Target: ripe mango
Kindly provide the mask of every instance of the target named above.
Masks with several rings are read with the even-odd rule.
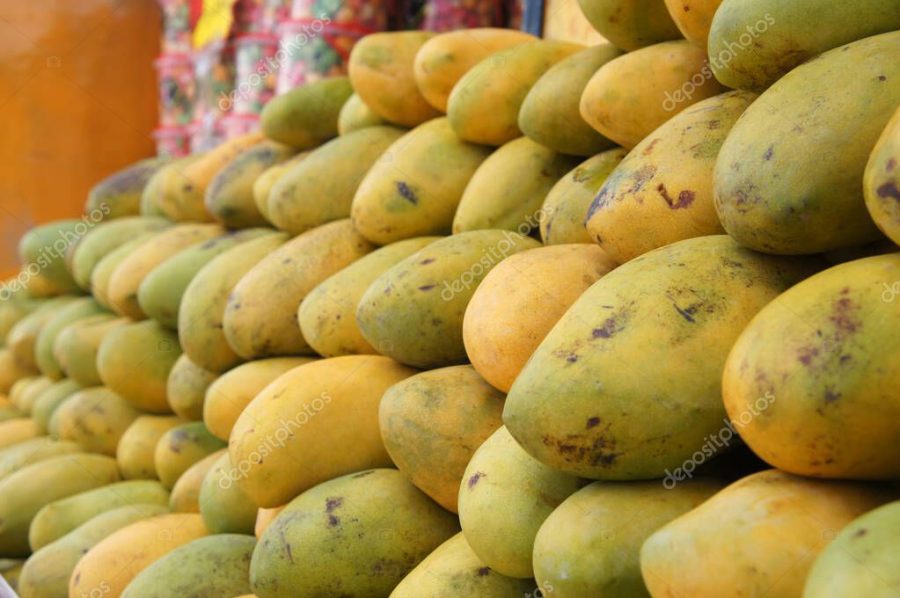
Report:
[[[89,317],[108,313],[101,305],[91,298],[86,297],[73,300],[55,312],[53,316],[46,321],[36,339],[35,348],[35,361],[42,374],[52,380],[58,381],[64,377],[64,373],[53,352],[54,343],[60,332],[70,324]]]
[[[708,46],[708,39],[714,16],[723,0],[665,0],[666,6],[672,19],[684,37],[693,44],[705,50]]]
[[[257,538],[261,538],[262,535],[271,523],[284,509],[286,505],[281,505],[283,506],[268,509],[262,508],[258,509],[256,522],[255,525],[255,534]]]
[[[228,453],[224,452],[215,462],[204,478],[199,491],[199,509],[208,530],[214,534],[254,534],[257,512],[257,506],[243,490],[237,482],[238,471],[232,466]]]
[[[193,465],[205,457],[225,447],[225,442],[213,436],[206,428],[202,422],[191,422],[176,426],[166,431],[160,438],[157,444],[154,455],[154,463],[159,479],[166,488],[172,489],[179,477]]]
[[[42,329],[57,312],[69,303],[79,299],[73,295],[64,295],[47,300],[31,313],[20,320],[11,328],[5,340],[6,347],[11,351],[16,367],[10,374],[11,376],[18,372],[23,372],[27,375],[39,373],[35,353],[38,337]],[[19,378],[13,378],[13,382]]]
[[[594,29],[611,42],[626,51],[632,51],[661,42],[681,38],[679,30],[669,14],[663,0],[578,0],[583,13]]]
[[[148,232],[139,235],[106,254],[97,264],[91,274],[91,293],[95,300],[108,309],[113,310],[108,294],[108,286],[113,273],[120,263],[144,242],[156,233]]]
[[[185,172],[188,166],[196,162],[206,155],[204,151],[174,159],[159,169],[149,180],[144,189],[141,199],[141,214],[145,216],[161,217],[166,219],[170,218],[165,209],[168,200],[166,195],[171,193],[170,189],[174,189],[179,185],[191,183],[185,178]],[[209,221],[210,217],[204,213],[199,215],[197,221]],[[174,212],[174,207],[169,207],[170,211]]]
[[[47,433],[50,420],[55,412],[65,401],[82,388],[77,382],[69,379],[64,379],[57,382],[39,394],[34,401],[31,410],[31,417],[43,434]]]
[[[97,386],[102,384],[97,367],[97,355],[102,341],[109,332],[128,323],[128,319],[105,313],[77,320],[61,330],[54,341],[53,352],[57,361],[67,376],[83,387]]]
[[[36,300],[25,294],[24,289],[15,287],[13,282],[7,281],[0,284],[0,345],[2,345],[8,333],[16,323],[36,309],[40,304],[39,300]]]
[[[9,419],[0,423],[0,449],[12,447],[22,442],[39,437],[43,433],[35,421],[26,416]]]
[[[80,446],[72,442],[57,440],[48,436],[39,436],[32,439],[23,441],[9,447],[0,450],[0,480],[27,466],[55,457],[81,452]]]
[[[291,168],[306,158],[309,152],[302,152],[289,159],[272,166],[263,172],[253,183],[253,193],[254,203],[258,211],[266,221],[270,222],[268,210],[268,199],[271,189],[278,180]]]
[[[52,387],[54,381],[49,378],[42,376],[22,380],[14,385],[10,392],[9,399],[12,404],[23,413],[30,415],[34,403],[41,394]]]
[[[896,244],[900,244],[900,167],[900,107],[889,122],[869,158],[864,175],[864,194],[867,208],[871,217],[880,230]]]
[[[299,150],[310,149],[338,135],[337,124],[340,109],[354,91],[347,77],[330,77],[295,88],[274,98],[266,104],[261,115],[261,126],[266,137],[275,141],[289,145]]]
[[[88,224],[81,220],[71,219],[54,221],[32,228],[22,236],[17,246],[19,260],[27,274],[40,274],[49,285],[48,294],[54,295],[79,292],[79,286],[67,268],[64,260],[66,252],[80,241],[89,229]]]
[[[218,376],[217,374],[204,369],[193,363],[187,355],[182,354],[174,364],[167,381],[167,397],[168,403],[174,413],[187,421],[198,421],[202,420],[204,398],[207,389]]]
[[[37,367],[30,364],[21,365],[16,358],[12,350],[4,348],[0,350],[0,392],[9,392],[14,383],[23,378],[37,373]]]
[[[200,513],[199,495],[203,480],[214,464],[222,455],[227,453],[227,448],[222,448],[203,458],[192,465],[180,476],[171,490],[169,505],[171,512]]]
[[[358,95],[354,93],[347,100],[341,108],[338,119],[338,131],[340,135],[345,135],[357,130],[368,127],[377,126],[385,124],[384,120],[368,107]]]
[[[131,216],[100,223],[94,226],[83,236],[74,249],[71,268],[74,279],[81,288],[87,291],[91,291],[91,278],[93,270],[103,258],[118,247],[132,240],[137,236],[146,232],[157,232],[169,226],[169,222],[163,218],[153,217]]]
[[[116,459],[123,478],[128,479],[158,479],[154,461],[155,450],[160,438],[170,429],[187,422],[176,416],[160,416],[142,415],[135,419],[120,438],[116,453]]]
[[[95,387],[82,390],[69,397],[52,415],[48,428],[64,440],[69,440],[77,443],[83,447],[85,451],[103,454],[114,457],[120,438],[140,413],[134,406],[107,387]]]
[[[113,173],[94,185],[88,193],[85,209],[85,213],[89,215],[95,211],[102,213],[105,219],[112,219],[140,215],[140,201],[145,186],[150,179],[161,167],[169,162],[169,158],[161,157],[155,157],[138,161],[123,168]]]

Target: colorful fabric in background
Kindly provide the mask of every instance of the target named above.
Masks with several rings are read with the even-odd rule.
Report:
[[[450,31],[461,28],[500,27],[506,24],[506,0],[428,0],[424,8],[424,18],[421,29],[433,31]]]

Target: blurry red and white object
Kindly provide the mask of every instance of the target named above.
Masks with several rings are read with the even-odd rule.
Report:
[[[181,157],[189,154],[191,149],[191,131],[189,126],[178,126],[176,127],[161,127],[154,130],[153,135],[156,143],[157,153],[158,156],[172,157]]]
[[[258,115],[250,114],[232,114],[225,117],[221,120],[221,129],[224,140],[231,139],[259,130],[260,126],[260,119]]]
[[[236,114],[259,114],[264,106],[275,94],[279,65],[276,59],[279,42],[276,36],[265,34],[248,34],[237,38],[235,51],[236,75],[234,89],[232,96],[232,112]]]
[[[154,62],[158,78],[160,124],[165,127],[183,125],[190,123],[193,117],[193,106],[195,99],[194,73],[190,54],[166,54],[158,57]]]
[[[506,12],[503,0],[428,0],[424,8],[425,14],[422,29],[433,31],[449,31],[468,28],[491,27],[501,27],[506,25]]]
[[[190,0],[159,0],[163,15],[162,53],[166,54],[189,53],[192,48],[192,35],[190,19]]]
[[[274,60],[278,66],[277,95],[299,86],[328,77],[346,74],[346,67],[350,52],[357,41],[363,37],[365,33],[325,24],[320,20],[292,20],[282,24],[280,31],[280,44]]]

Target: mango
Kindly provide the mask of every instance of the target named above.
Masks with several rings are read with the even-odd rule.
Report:
[[[20,320],[11,328],[5,340],[6,347],[11,351],[16,367],[9,375],[13,375],[17,371],[27,373],[25,375],[39,373],[36,358],[36,350],[37,340],[43,327],[53,318],[56,313],[70,303],[79,299],[73,295],[66,295],[50,299],[43,303],[31,313]]]
[[[80,319],[62,329],[54,340],[53,352],[61,368],[70,379],[84,387],[98,386],[102,384],[97,367],[97,357],[100,345],[107,334],[113,330],[130,323],[128,319],[105,313]]]
[[[369,34],[355,44],[349,58],[348,71],[353,90],[373,112],[388,122],[408,127],[414,127],[438,116],[439,112],[428,103],[417,87],[413,66],[418,51],[435,33],[427,31],[401,31]]]
[[[87,291],[91,291],[91,276],[94,269],[103,258],[115,249],[145,232],[158,232],[171,224],[163,218],[153,217],[131,216],[100,223],[88,231],[76,246],[72,255],[72,274],[74,279],[81,288]]]
[[[512,254],[538,246],[537,242],[510,231],[484,230],[463,233],[433,242],[392,267],[374,281],[361,298],[357,312],[357,320],[363,336],[379,353],[415,367],[431,368],[462,363],[467,360],[462,333],[464,312],[476,287],[495,265]]]
[[[0,350],[0,392],[9,392],[15,382],[26,377],[37,373],[37,367],[30,364],[23,365],[16,359],[12,350],[4,348]]]
[[[175,333],[163,327],[155,321],[144,321],[116,327],[105,335],[100,345],[97,356],[97,369],[101,379],[107,387],[137,408],[150,413],[165,414],[170,412],[166,394],[167,381],[170,371],[182,353]]]
[[[0,406],[0,422],[8,421],[9,420],[23,418],[28,415],[20,411],[14,406],[10,404],[5,404],[2,406]]]
[[[900,101],[900,61],[894,60],[900,50],[900,31],[864,39],[831,51],[791,71],[760,96],[746,111],[722,145],[716,165],[714,187],[717,213],[726,231],[744,246],[768,253],[787,254],[809,254],[864,244],[881,236],[865,208],[863,193],[863,174],[871,151]],[[846,94],[821,93],[824,84],[831,88],[839,81]]]
[[[17,286],[17,281],[7,281],[0,284],[0,345],[2,345],[8,333],[16,323],[31,313],[40,305],[39,301],[27,296],[22,288]]]
[[[113,273],[120,263],[129,256],[136,249],[156,233],[151,232],[141,234],[111,251],[99,261],[91,274],[91,293],[96,301],[108,309],[113,310],[108,294],[108,286]]]
[[[708,46],[708,39],[714,16],[723,0],[665,0],[666,7],[672,19],[684,37],[693,44],[705,50]]]
[[[592,243],[592,240],[584,225],[585,215],[594,198],[608,176],[626,155],[626,151],[620,148],[615,148],[601,153],[583,162],[560,179],[548,193],[542,205],[539,216],[541,238],[544,244]]]
[[[167,489],[172,489],[179,477],[193,465],[205,457],[225,447],[226,443],[210,434],[202,422],[191,422],[176,426],[166,431],[160,438],[157,444],[154,455],[154,464],[159,479]]]
[[[556,63],[584,49],[581,45],[567,42],[546,40],[536,40],[513,46],[490,55],[470,69],[459,80],[449,96],[447,108],[448,118],[454,132],[465,141],[488,145],[499,146],[522,135],[518,122],[520,109],[529,91],[543,74]]]
[[[54,221],[31,228],[18,242],[18,256],[24,272],[29,278],[38,275],[42,276],[50,287],[47,294],[54,295],[79,292],[79,286],[66,267],[64,259],[66,252],[80,241],[90,229],[87,223],[81,220],[70,219]]]
[[[582,486],[579,479],[541,464],[526,453],[504,427],[500,427],[476,451],[466,468],[459,492],[458,502],[460,522],[467,541],[478,558],[499,574],[515,578],[532,578],[532,555],[535,537],[544,520],[568,497]]]
[[[357,130],[369,127],[377,126],[385,124],[385,121],[372,110],[357,94],[353,93],[346,101],[341,108],[338,118],[338,134],[345,135]]]
[[[42,374],[52,380],[58,381],[64,377],[64,373],[53,352],[54,344],[59,333],[67,326],[77,321],[93,316],[108,313],[102,306],[91,298],[78,298],[56,311],[53,316],[46,321],[36,339],[35,348],[35,361]]]
[[[578,0],[583,13],[594,29],[611,42],[626,51],[632,51],[661,42],[680,38],[680,32],[662,0]]]
[[[415,375],[390,387],[383,395],[379,408],[379,424],[385,448],[398,469],[417,487],[450,512],[456,512],[460,484],[466,468],[476,448],[502,425],[503,394],[493,388],[469,365],[436,369]]]
[[[299,354],[311,352],[302,336],[297,321],[297,310],[304,297],[322,281],[374,249],[372,245],[355,231],[350,221],[346,219],[329,223],[295,237],[265,257],[249,270],[232,289],[224,311],[223,330],[228,343],[235,353],[246,360],[270,356]]]
[[[311,151],[306,158],[288,170],[272,187],[269,195],[267,209],[268,218],[276,227],[294,236],[331,221],[349,217],[353,198],[364,176],[378,160],[390,159],[384,152],[405,133],[397,127],[380,126],[371,127],[336,138]]]
[[[367,355],[338,357],[311,362],[288,371],[264,388],[239,416],[229,438],[229,453],[237,482],[259,507],[274,507],[285,504],[301,493],[316,485],[339,476],[371,467],[385,467],[392,464],[379,433],[378,406],[384,392],[392,385],[412,375],[416,372],[382,356]]]
[[[623,263],[654,249],[685,239],[724,233],[716,212],[713,190],[713,174],[718,153],[735,122],[757,97],[750,92],[732,91],[700,102],[679,113],[642,140],[608,176],[586,213],[586,230],[595,242],[602,247],[613,260]]]
[[[152,564],[181,546],[208,535],[200,516],[196,514],[175,513],[160,515],[135,522],[112,533],[92,547],[78,562],[73,571],[69,584],[69,598],[75,598],[98,591],[111,598],[120,597],[131,581]],[[230,567],[220,573],[225,575]]]
[[[272,166],[263,172],[253,183],[253,195],[254,203],[258,211],[265,220],[270,222],[268,211],[268,199],[270,191],[276,182],[291,168],[306,158],[309,152],[302,152],[285,161]]]
[[[159,169],[149,180],[144,189],[141,199],[141,214],[145,216],[154,216],[169,219],[166,209],[167,201],[166,194],[179,185],[191,183],[185,178],[185,172],[188,166],[198,161],[205,155],[205,151],[174,159]],[[208,214],[202,213],[198,215],[197,221],[207,221],[211,219]],[[175,213],[175,206],[168,207]]]
[[[562,155],[525,137],[521,137],[505,144],[485,160],[478,168],[467,185],[458,206],[453,222],[453,234],[474,230],[495,229],[513,230],[525,235],[539,226],[539,212],[548,192],[563,175],[577,165],[577,158]]]
[[[236,482],[237,470],[232,466],[228,453],[224,452],[215,462],[203,480],[199,495],[199,509],[208,530],[215,534],[254,534],[258,507]]]
[[[164,165],[169,162],[169,158],[155,157],[138,161],[115,172],[105,178],[92,187],[88,193],[85,209],[85,213],[90,215],[96,211],[101,212],[105,219],[112,219],[140,215],[140,201],[145,186],[152,176]]]
[[[450,233],[454,215],[467,184],[477,169],[490,153],[489,149],[463,141],[455,134],[446,118],[438,118],[417,127],[389,146],[380,160],[376,161],[360,184],[352,201],[351,216],[355,228],[366,238],[374,243],[385,245],[411,237]]]
[[[496,52],[528,42],[537,40],[533,35],[515,30],[495,28],[468,28],[463,30],[443,32],[431,38],[422,45],[416,55],[414,63],[414,75],[417,87],[426,101],[439,111],[446,113],[449,96],[457,82],[474,66]]]
[[[0,480],[27,466],[55,457],[81,452],[80,446],[72,442],[56,440],[48,436],[40,436],[20,442],[12,446],[0,450]]]
[[[281,505],[283,506],[268,509],[262,508],[258,509],[256,522],[255,525],[255,536],[260,539],[262,535],[272,522],[284,509],[286,505]]]
[[[170,429],[187,422],[176,416],[159,416],[143,415],[136,418],[120,438],[116,452],[116,459],[123,478],[128,479],[158,479],[154,461],[155,450],[160,438]]]
[[[898,108],[879,139],[869,158],[864,175],[864,195],[868,212],[878,228],[895,244],[900,244],[900,169],[896,168],[900,160],[900,108]]]
[[[589,126],[580,113],[580,100],[587,83],[599,68],[623,53],[610,44],[599,44],[576,53],[557,63],[538,79],[525,98],[518,115],[518,126],[528,138],[559,153],[588,157],[612,148],[616,145]]]
[[[202,420],[204,398],[207,389],[218,376],[214,373],[204,369],[193,363],[187,355],[182,354],[174,364],[167,380],[167,397],[168,403],[174,413],[186,420],[193,421],[198,421]]]
[[[201,487],[206,475],[218,459],[227,452],[227,448],[221,448],[196,462],[192,465],[178,478],[171,491],[169,505],[171,512],[200,513],[199,496]]]
[[[85,451],[115,456],[119,439],[141,413],[127,401],[108,388],[104,387],[95,387],[77,392],[66,400],[53,414],[48,425],[61,439],[75,442],[82,446]]]
[[[729,443],[735,432],[727,423],[721,397],[721,379],[729,349],[752,317],[776,296],[814,271],[817,261],[761,255],[743,248],[725,235],[689,239],[653,251],[620,266],[593,284],[572,306],[546,336],[510,388],[504,408],[504,422],[518,442],[536,459],[554,468],[591,479],[626,480],[661,478],[691,459],[694,452],[713,445],[707,458]]]
[[[9,419],[0,423],[0,449],[12,447],[22,442],[36,438],[41,435],[41,429],[30,417],[21,417]]]
[[[341,107],[353,92],[349,78],[337,76],[324,79],[295,88],[274,98],[266,104],[261,115],[261,126],[266,137],[275,141],[289,145],[299,150],[310,149],[337,135],[337,122]]]
[[[326,358],[352,354],[370,354],[376,351],[363,337],[355,316],[357,307],[365,291],[376,278],[402,260],[440,237],[421,237],[397,242],[378,249],[354,262],[330,277],[317,286],[303,299],[297,315],[303,337],[313,350]]]
[[[64,379],[57,382],[39,394],[34,401],[31,410],[31,417],[43,434],[47,433],[50,420],[55,412],[65,401],[82,388],[77,382],[69,379]]]
[[[34,403],[41,394],[53,386],[54,381],[44,376],[23,380],[11,389],[9,399],[12,404],[18,409],[24,413],[30,415]]]
[[[737,587],[747,595],[800,596],[808,573],[816,557],[836,533],[860,515],[889,500],[890,492],[876,486],[805,479],[775,470],[767,470],[749,476],[730,485],[693,510],[677,518],[652,534],[643,544],[640,555],[641,569],[650,594],[654,596],[731,596]]]
[[[408,482],[399,471],[389,469],[373,469],[351,474],[328,481],[302,494],[291,502],[264,533],[254,552],[250,568],[251,588],[259,598],[292,598],[298,596],[319,596],[342,595],[387,598],[396,585],[424,558],[459,529],[454,516],[439,507]]]
[[[115,460],[105,456],[75,453],[46,459],[24,467],[0,480],[0,557],[16,557],[27,556],[30,552],[28,541],[28,529],[33,518],[42,507],[57,500],[71,496],[118,481],[119,475]]]

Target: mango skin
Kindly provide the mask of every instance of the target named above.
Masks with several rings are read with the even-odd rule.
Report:
[[[597,71],[586,85],[580,101],[580,112],[585,121],[596,130],[622,147],[632,149],[661,125],[691,105],[727,91],[712,75],[704,51],[684,40],[661,43],[634,51],[609,61]]]
[[[329,222],[349,217],[353,198],[362,180],[371,167],[379,160],[384,159],[383,153],[406,132],[396,127],[371,127],[336,138],[311,151],[306,158],[288,170],[273,186],[269,195],[267,210],[269,220],[278,228],[287,232],[293,236]]]
[[[12,447],[22,442],[36,438],[41,435],[41,428],[31,419],[26,414],[21,417],[9,419],[0,423],[0,449]]]
[[[725,233],[716,212],[713,190],[713,175],[719,151],[733,125],[756,97],[753,93],[734,91],[707,99],[687,108],[662,125],[640,142],[608,176],[586,213],[585,225],[590,237],[620,264],[653,249],[689,238]]]
[[[99,223],[87,232],[75,247],[72,256],[72,275],[79,287],[87,291],[91,291],[91,276],[94,269],[103,258],[113,250],[143,233],[159,231],[171,224],[163,218],[154,217],[132,216]]]
[[[466,468],[460,488],[458,501],[460,522],[467,541],[474,552],[487,566],[505,576],[525,579],[533,576],[532,557],[535,537],[544,520],[568,497],[583,485],[578,478],[550,468],[536,461],[523,450],[505,427],[501,427],[478,448]]]
[[[91,274],[90,282],[92,295],[96,301],[107,309],[112,310],[108,292],[109,283],[113,273],[120,263],[145,241],[156,233],[150,232],[145,232],[119,246],[105,255],[97,264]]]
[[[286,505],[281,505],[283,506],[268,509],[264,508],[260,508],[257,513],[257,517],[255,525],[255,536],[260,539],[265,531],[274,520],[284,509]]]
[[[658,43],[681,38],[679,30],[669,14],[664,3],[659,0],[578,0],[583,13],[594,29],[611,42],[626,51],[632,51]]]
[[[64,379],[57,382],[39,394],[32,405],[31,412],[31,416],[34,421],[42,433],[47,433],[50,420],[55,412],[65,401],[82,388],[77,382],[69,379]]]
[[[392,144],[368,172],[358,188],[351,205],[351,217],[355,228],[366,238],[379,245],[385,245],[408,238],[450,233],[454,215],[465,188],[475,171],[490,154],[490,149],[463,141],[455,134],[447,118],[437,118],[414,129]]]
[[[391,594],[391,598],[438,598],[454,595],[477,596],[481,598],[510,598],[514,596],[524,596],[535,595],[536,588],[534,581],[507,577],[499,574],[484,565],[470,548],[464,536],[461,532],[439,546],[402,580]]]
[[[190,422],[171,428],[160,437],[154,453],[154,463],[157,474],[164,487],[172,489],[179,477],[193,465],[205,457],[225,447],[225,442],[213,436],[201,422]]]
[[[31,552],[28,542],[28,529],[33,518],[42,507],[57,500],[112,483],[120,479],[115,460],[105,456],[75,453],[50,458],[24,467],[0,480],[0,556],[7,558],[27,556]],[[52,485],[46,482],[53,479]]]
[[[30,415],[32,410],[33,404],[42,393],[52,388],[54,381],[44,376],[41,376],[29,379],[25,379],[16,383],[10,391],[9,400],[15,407],[25,414]]]
[[[421,46],[436,34],[432,32],[422,31],[401,31],[403,32],[375,33],[366,36],[354,45],[348,64],[348,73],[355,92],[373,112],[388,122],[408,127],[413,127],[438,116],[439,112],[426,101],[419,91],[414,75],[413,63]]]
[[[141,413],[127,401],[105,386],[81,390],[70,397],[53,413],[48,427],[62,439],[76,442],[87,451],[115,457],[119,440],[126,430]]]
[[[454,132],[463,140],[486,145],[500,146],[522,135],[518,122],[520,109],[529,91],[544,73],[556,63],[584,49],[581,45],[560,41],[536,40],[514,46],[489,55],[463,75],[454,87],[448,99],[447,116]],[[515,73],[515,77],[508,77],[507,73]]]
[[[43,375],[55,381],[61,380],[64,376],[64,372],[54,354],[53,349],[56,338],[63,329],[70,324],[88,317],[108,313],[103,307],[91,298],[78,298],[60,309],[45,323],[37,337],[35,347],[35,361]]]
[[[120,597],[131,581],[152,564],[181,546],[208,535],[199,514],[172,513],[141,520],[119,529],[103,539],[79,560],[73,571],[69,584],[69,598],[79,598],[83,593],[87,595],[99,588],[106,596]]]
[[[716,78],[728,87],[761,91],[798,66],[827,51],[864,38],[900,29],[900,12],[895,0],[862,0],[850,6],[823,0],[803,0],[788,3],[768,0],[749,3],[738,0],[722,0],[713,18],[709,34],[708,49]],[[806,27],[811,14],[815,15],[817,26],[813,28]]]
[[[521,370],[545,336],[576,300],[595,282],[617,266],[600,247],[584,244],[573,244],[535,248],[510,256],[487,274],[466,308],[462,331],[466,352],[475,370],[489,383],[504,393],[508,391]]]
[[[244,534],[253,535],[258,510],[256,505],[234,480],[234,468],[226,451],[215,462],[203,480],[199,494],[199,509],[208,530],[214,534]]]
[[[61,330],[54,341],[53,353],[67,377],[84,387],[89,387],[101,385],[102,381],[99,374],[96,361],[100,345],[108,332],[129,322],[128,318],[121,318],[105,313],[77,320]]]
[[[185,175],[187,167],[200,160],[206,153],[201,152],[174,159],[162,167],[150,178],[143,191],[141,199],[141,215],[149,217],[157,217],[174,220],[183,220],[187,218],[177,216],[167,197],[178,185],[191,184]],[[212,219],[206,212],[197,215],[196,221],[207,222]],[[176,216],[170,216],[166,211],[172,212]]]
[[[383,395],[379,408],[379,425],[386,450],[397,467],[413,484],[450,512],[456,512],[460,484],[466,467],[474,452],[502,423],[503,394],[486,383],[471,366],[466,365],[437,369],[415,375],[390,387]]]
[[[169,161],[169,158],[155,157],[138,161],[115,172],[105,178],[92,187],[88,194],[85,206],[85,213],[89,214],[96,210],[100,211],[105,214],[105,219],[112,219],[140,215],[140,202],[144,187],[155,172]]]
[[[287,503],[294,497],[316,485],[339,476],[371,467],[386,467],[392,465],[379,432],[378,409],[382,395],[392,385],[412,375],[416,372],[385,357],[368,355],[340,357],[315,361],[290,370],[269,384],[241,413],[230,435],[229,450],[237,483],[259,507],[276,507]],[[286,470],[293,472],[290,476],[283,475]],[[345,446],[339,452],[335,446]]]
[[[459,531],[455,517],[439,507],[405,480],[400,472],[390,469],[373,469],[351,474],[323,483],[292,500],[264,533],[254,552],[250,570],[251,587],[259,598],[292,598],[298,596],[317,596],[342,595],[386,598],[405,575],[438,546]],[[294,557],[303,554],[302,561]]]
[[[19,241],[17,248],[19,261],[26,269],[33,264],[38,268],[38,272],[50,284],[49,294],[54,295],[78,292],[80,287],[66,267],[64,256],[67,250],[79,242],[89,228],[82,220],[69,219],[50,222],[30,229]]]
[[[708,480],[695,480],[684,482],[670,489],[655,481],[628,483],[595,482],[571,495],[545,520],[535,539],[534,558],[535,578],[547,598],[578,598],[584,596],[600,596],[619,597],[650,596],[641,576],[640,563],[640,550],[643,543],[653,532],[681,515],[694,509],[724,487],[721,482]]]
[[[270,167],[257,177],[253,184],[253,198],[257,209],[264,219],[269,223],[268,202],[268,197],[271,190],[275,183],[291,168],[306,158],[309,152],[302,152],[289,159]]]
[[[187,422],[176,416],[163,416],[141,415],[133,421],[120,438],[116,453],[116,459],[120,470],[124,479],[158,479],[154,461],[155,448],[162,436],[169,430]]]
[[[48,436],[40,436],[21,442],[13,446],[0,450],[0,480],[29,465],[55,457],[81,452],[80,446],[72,442],[56,440]]]
[[[511,254],[538,246],[538,242],[509,231],[485,230],[462,233],[433,242],[388,270],[374,281],[360,300],[356,316],[364,338],[381,354],[415,367],[430,368],[464,363],[467,359],[463,339],[463,315],[475,289],[490,269]]]
[[[499,148],[480,165],[467,185],[457,208],[453,221],[453,234],[467,231],[490,229],[513,230],[525,235],[539,225],[540,209],[550,189],[567,172],[577,165],[577,158],[560,154],[526,137],[521,137],[505,144]]]
[[[634,480],[662,477],[686,461],[724,427],[725,413],[721,398],[722,371],[730,348],[754,314],[780,293],[812,273],[819,263],[813,260],[767,256],[744,249],[725,235],[689,239],[649,252],[604,276],[578,299],[544,339],[513,384],[504,407],[504,422],[512,434],[533,457],[554,468],[593,479]],[[632,372],[645,372],[638,381]],[[676,350],[679,358],[673,361],[671,351]]]
[[[886,127],[870,156],[864,175],[864,194],[867,208],[871,217],[881,231],[896,244],[900,244],[900,170],[897,166],[900,162],[900,109],[898,109]]]
[[[626,150],[618,147],[601,153],[583,162],[560,179],[548,193],[542,205],[539,218],[541,238],[545,245],[593,242],[584,225],[585,215],[595,196],[609,175],[627,154]]]
[[[714,16],[723,0],[665,0],[666,6],[672,19],[684,37],[693,44],[705,50],[708,46],[708,39]]]
[[[299,150],[310,149],[337,135],[337,122],[341,107],[354,91],[347,77],[333,77],[298,87],[276,97],[267,103],[261,114],[261,124],[263,132],[267,138],[290,146]]]
[[[785,75],[750,106],[728,136],[719,153],[714,176],[716,208],[725,230],[744,246],[764,252],[782,254],[809,254],[864,244],[881,236],[866,210],[863,198],[863,173],[871,151],[900,101],[900,63],[895,59],[900,49],[900,31],[862,39],[824,54]],[[831,85],[840,80],[843,93],[822,94],[821,85]]]
[[[345,135],[364,128],[377,126],[385,124],[385,121],[372,110],[355,92],[347,100],[341,108],[338,119],[338,129],[339,135]]]
[[[730,596],[737,587],[748,595],[801,596],[808,571],[816,557],[835,534],[860,515],[888,501],[896,493],[877,486],[805,479],[775,470],[765,470],[742,479],[730,485],[698,507],[657,530],[644,543],[641,549],[641,571],[652,596]],[[710,566],[715,567],[716,575],[709,575]]]
[[[222,448],[204,457],[192,465],[178,478],[171,491],[170,496],[169,507],[172,512],[195,513],[200,513],[199,496],[201,487],[204,479],[214,464],[222,455],[227,453],[227,448]]]
[[[224,313],[223,329],[226,340],[235,353],[245,359],[311,353],[310,348],[303,338],[296,319],[297,310],[304,297],[322,281],[376,248],[356,232],[348,219],[329,223],[295,237],[265,257],[249,270],[231,290]]]
[[[614,143],[600,134],[584,121],[580,113],[580,100],[586,85],[597,70],[611,60],[620,56],[622,52],[610,44],[600,44],[583,50],[564,59],[553,66],[537,81],[528,93],[519,111],[518,120],[519,127],[527,137],[540,144],[558,152],[571,155],[589,157],[614,147]]]
[[[900,535],[900,502],[895,501],[864,514],[842,529],[817,557],[806,580],[803,593],[803,598],[833,598],[850,595],[861,595],[876,598],[889,598],[900,585],[898,570],[900,551],[897,545],[897,539]]]
[[[37,368],[33,366],[25,365],[20,364],[16,359],[13,352],[9,349],[0,349],[0,392],[9,392],[14,383],[23,378],[37,373]]]
[[[357,307],[366,290],[376,278],[404,259],[441,237],[420,237],[396,242],[376,250],[344,268],[318,285],[305,297],[298,310],[298,320],[303,337],[313,350],[326,358],[353,354],[372,354],[377,352],[364,338],[355,317]]]
[[[182,354],[174,364],[167,381],[167,397],[169,405],[175,414],[189,421],[202,421],[203,406],[206,390],[218,376],[214,373],[204,369],[193,363],[187,355]]]
[[[39,373],[35,352],[38,338],[42,329],[54,316],[61,309],[79,298],[73,295],[64,295],[47,300],[34,311],[21,319],[11,328],[5,339],[5,345],[11,351],[17,370],[27,375]],[[15,382],[17,378],[10,382]],[[12,372],[11,376],[15,377]]]
[[[900,306],[891,299],[890,286],[900,278],[900,252],[849,262],[829,269],[789,289],[758,313],[736,341],[726,362],[722,385],[725,408],[744,440],[762,459],[784,471],[809,477],[864,479],[894,479],[900,476],[900,456],[892,447],[900,430],[897,425],[900,408],[896,393],[900,363],[900,341],[893,332],[900,321]],[[760,397],[773,396],[774,400],[762,411],[757,405]]]
[[[468,28],[463,30],[443,32],[431,38],[422,45],[416,55],[414,63],[414,74],[417,87],[426,101],[439,111],[446,113],[449,97],[454,87],[461,77],[477,64],[489,56],[499,51],[531,41],[536,41],[535,36],[524,32],[498,28]]]

